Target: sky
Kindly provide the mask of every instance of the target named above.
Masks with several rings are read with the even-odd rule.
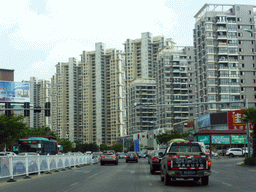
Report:
[[[174,40],[177,46],[193,46],[193,31],[195,20],[194,15],[201,9],[204,4],[242,4],[251,4],[256,6],[256,0],[214,0],[210,1],[194,0],[132,0],[127,1],[117,0],[97,0],[93,1],[89,0],[29,0],[3,1],[0,1],[0,68],[9,69],[14,69],[14,81],[19,82],[23,80],[28,80],[32,77],[49,80],[56,71],[55,65],[59,62],[67,62],[69,57],[75,57],[80,61],[80,55],[84,50],[91,51],[95,49],[95,42],[104,42],[107,48],[115,48],[124,50],[123,44],[126,39],[132,39],[141,38],[141,32],[151,32],[154,36],[163,35]]]

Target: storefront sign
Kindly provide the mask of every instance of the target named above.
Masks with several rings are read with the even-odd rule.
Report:
[[[210,136],[198,136],[198,142],[204,142],[205,144],[209,144],[210,142]]]
[[[215,144],[230,144],[230,136],[221,136],[213,135],[212,138],[212,143]]]
[[[231,135],[231,143],[247,143],[247,136],[245,135]]]
[[[228,111],[228,121],[229,129],[232,130],[244,130],[245,132],[246,128],[246,123],[242,121],[243,115],[242,113],[241,115],[242,110],[238,110],[234,111]],[[252,124],[249,125],[251,131],[252,129],[253,131]]]

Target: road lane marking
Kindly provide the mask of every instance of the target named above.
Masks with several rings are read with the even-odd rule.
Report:
[[[135,170],[131,171],[129,172],[131,173],[135,173]]]
[[[80,182],[77,182],[72,184],[69,186],[71,187],[76,185]]]
[[[211,170],[211,171],[211,172],[218,173],[220,172],[213,170]]]
[[[88,179],[95,176],[95,175],[99,175],[98,174],[103,172],[107,170],[102,170],[104,171],[101,171],[92,175],[86,178],[88,178]]]
[[[229,186],[233,186],[232,185],[227,183],[221,182],[224,184]]]

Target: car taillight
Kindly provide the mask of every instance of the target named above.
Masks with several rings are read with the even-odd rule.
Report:
[[[152,161],[158,162],[159,160],[159,159],[154,157],[153,159],[152,157]]]
[[[105,155],[100,155],[101,157],[105,157]]]
[[[167,161],[167,165],[171,165],[171,161]]]
[[[128,158],[130,156],[127,155],[126,157]]]
[[[116,155],[112,155],[112,157],[116,157]]]
[[[208,161],[208,166],[211,166],[211,161]]]
[[[134,156],[137,157],[139,156]]]

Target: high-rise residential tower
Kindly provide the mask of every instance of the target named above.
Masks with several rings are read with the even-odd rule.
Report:
[[[182,126],[187,122],[189,118],[193,118],[195,111],[194,106],[184,105],[180,105],[180,103],[190,103],[194,102],[194,82],[193,78],[194,64],[194,52],[193,47],[177,46],[167,46],[159,50],[158,54],[156,76],[157,104],[159,105],[158,110],[158,121],[159,127],[173,129],[175,125],[183,124]]]
[[[141,34],[141,38],[132,40],[133,39],[128,39],[123,43],[125,51],[125,81],[126,93],[128,93],[131,82],[137,79],[145,79],[143,80],[151,79],[155,79],[155,71],[157,60],[157,53],[159,49],[165,46],[173,44],[172,39],[161,36],[153,36],[151,32],[146,32]],[[126,99],[126,112],[131,111],[129,108],[128,96]],[[130,120],[126,119],[126,126],[129,127],[129,121]]]
[[[195,16],[196,21],[195,25],[194,34],[195,66],[196,102],[225,101],[234,101],[242,99],[249,99],[249,106],[255,106],[256,100],[256,82],[255,33],[255,6],[251,5],[231,4],[205,4],[198,12]],[[197,112],[197,116],[204,114],[219,111],[225,111],[235,109],[239,109],[244,106],[238,103],[224,104],[208,104],[200,105]],[[249,32],[245,30],[250,30]]]
[[[67,138],[71,141],[76,141],[78,137],[77,131],[78,131],[77,117],[78,113],[77,108],[78,103],[77,94],[77,88],[78,84],[77,79],[77,58],[69,58],[69,62],[61,62],[56,65],[56,72],[53,76],[51,80],[52,89],[51,92],[51,104],[52,130],[55,131],[60,138]]]
[[[45,108],[45,103],[50,101],[50,96],[51,84],[49,80],[38,79],[35,77],[30,77],[30,82],[29,80],[30,86],[30,103],[31,107],[38,107]],[[29,126],[32,128],[36,128],[44,126],[47,127],[51,128],[51,122],[50,124],[51,117],[46,117],[43,109],[40,113],[34,113],[34,111],[32,109],[30,112],[30,116],[25,118],[29,118]]]
[[[106,49],[104,43],[95,43],[95,51],[84,51],[81,55],[81,61],[79,64],[79,84],[78,88],[79,106],[79,121],[78,123],[81,131],[80,135],[83,140],[90,143],[94,142],[98,144],[104,143],[107,144],[111,144],[117,140],[117,137],[123,136],[126,132],[123,120],[125,115],[124,110],[124,103],[123,101],[125,97],[124,90],[123,53],[119,50],[115,49]]]

